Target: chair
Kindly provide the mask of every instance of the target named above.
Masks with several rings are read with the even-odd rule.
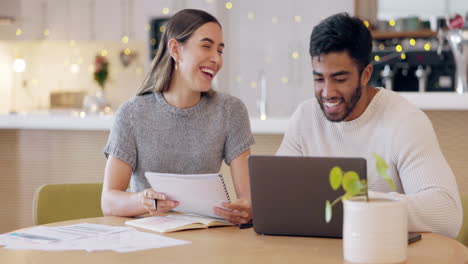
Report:
[[[463,210],[464,217],[463,215],[463,222],[461,230],[457,238],[457,240],[464,244],[466,246],[468,246],[468,194],[463,194],[461,198],[462,202]]]
[[[40,225],[48,223],[76,219],[103,216],[101,208],[101,201],[102,183],[89,183],[85,184],[46,184],[39,187],[35,192],[33,206],[33,216],[35,225]]]

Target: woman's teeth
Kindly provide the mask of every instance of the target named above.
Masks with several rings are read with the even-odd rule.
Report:
[[[211,76],[215,75],[214,74],[214,70],[206,68],[202,68],[201,71],[210,75]]]

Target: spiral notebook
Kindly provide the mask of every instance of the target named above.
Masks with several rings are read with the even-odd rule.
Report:
[[[210,174],[170,174],[164,173],[146,172],[145,175],[153,190],[160,192],[165,193],[168,199],[178,201],[179,204],[173,211],[211,217],[216,218],[220,218],[214,212],[214,207],[222,207],[222,202],[230,202],[230,198],[224,181],[222,175],[218,173]]]

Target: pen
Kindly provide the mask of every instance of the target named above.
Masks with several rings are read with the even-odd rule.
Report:
[[[241,224],[239,225],[239,229],[243,229],[250,228],[254,225],[253,224],[251,220],[249,223]]]

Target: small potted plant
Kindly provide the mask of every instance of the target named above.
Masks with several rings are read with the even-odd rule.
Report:
[[[339,167],[333,167],[330,172],[329,178],[331,186],[335,191],[342,187],[345,193],[332,202],[326,201],[325,219],[328,223],[331,219],[333,206],[343,200],[344,213],[343,228],[343,254],[346,261],[357,263],[397,263],[404,262],[407,257],[407,205],[405,201],[393,199],[383,198],[369,197],[367,180],[361,180],[358,174],[353,171],[344,171]],[[385,180],[392,190],[396,190],[395,184],[387,173],[388,165],[379,155],[372,153],[376,161],[376,168],[379,175]]]

